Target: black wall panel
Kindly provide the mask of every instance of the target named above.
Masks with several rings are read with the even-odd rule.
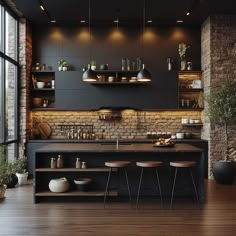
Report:
[[[95,109],[106,106],[125,106],[143,109],[176,109],[178,106],[178,84],[177,71],[168,72],[166,59],[170,56],[174,58],[179,68],[178,44],[184,42],[190,45],[187,54],[187,60],[192,61],[194,70],[200,70],[200,29],[192,29],[177,27],[169,27],[165,28],[153,27],[147,27],[143,35],[143,28],[118,28],[100,27],[91,29],[91,37],[89,37],[88,28],[70,27],[33,27],[33,61],[44,63],[57,72],[57,60],[63,57],[71,66],[72,71],[56,73],[56,105],[57,109],[70,109],[74,110],[81,109]],[[121,69],[121,57],[127,57],[133,60],[138,57],[142,57],[149,70],[152,72],[153,78],[152,83],[145,85],[92,85],[82,81],[82,68],[92,59],[97,60],[97,68],[101,64],[109,63],[109,69]]]

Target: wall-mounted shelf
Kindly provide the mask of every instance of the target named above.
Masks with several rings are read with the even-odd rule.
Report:
[[[182,124],[182,126],[189,127],[201,127],[204,125],[201,123],[196,123],[194,124]]]
[[[109,172],[110,170],[110,168],[88,168],[84,169],[80,168],[58,168],[54,169],[50,168],[37,168],[36,167],[35,172]],[[115,168],[113,168],[112,171],[117,171],[117,169]]]

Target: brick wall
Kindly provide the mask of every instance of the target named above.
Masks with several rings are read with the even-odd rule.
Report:
[[[201,45],[202,50],[201,59],[203,73],[204,85],[204,90],[205,94],[209,94],[211,83],[218,82],[224,80],[228,78],[232,78],[236,79],[236,15],[221,15],[209,17],[202,26]],[[223,131],[221,126],[211,124],[204,114],[204,120],[205,124],[201,136],[209,140],[209,164],[210,176],[211,174],[212,164],[214,160],[218,160],[221,159],[223,148],[224,141],[223,140]],[[232,126],[230,129],[230,142],[236,144],[236,126]],[[232,149],[230,153],[231,159],[235,158],[235,150]],[[207,105],[205,102],[205,110],[207,110]]]
[[[200,137],[201,133],[201,128],[196,128],[183,127],[181,124],[181,118],[197,119],[201,119],[201,112],[197,111],[146,111],[138,112],[131,110],[122,111],[122,119],[119,121],[109,121],[99,120],[98,112],[94,111],[75,111],[67,112],[63,111],[59,112],[50,111],[46,112],[45,111],[41,112],[32,112],[32,120],[33,128],[37,130],[37,125],[42,121],[47,122],[52,129],[52,136],[63,136],[64,134],[60,129],[59,125],[72,125],[81,124],[85,123],[94,125],[94,130],[97,135],[101,134],[103,130],[105,130],[104,134],[106,139],[112,138],[116,138],[118,134],[122,139],[145,138],[147,131],[152,131],[171,132],[173,135],[177,132],[189,132],[193,133],[196,137]]]

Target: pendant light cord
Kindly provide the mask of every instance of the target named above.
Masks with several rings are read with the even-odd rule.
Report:
[[[90,1],[92,0],[89,0],[89,65],[91,62],[91,25],[90,27],[91,21],[91,5]],[[91,64],[90,67],[91,69]]]
[[[143,43],[142,48],[143,60],[143,64],[144,62],[144,50],[145,36],[145,20],[146,6],[146,0],[144,0],[143,3]]]

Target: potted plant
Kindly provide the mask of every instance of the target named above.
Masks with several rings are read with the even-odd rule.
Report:
[[[188,46],[184,43],[180,43],[178,46],[178,51],[180,58],[181,62],[180,66],[180,70],[182,71],[187,69],[186,54],[187,49],[191,47],[189,46]]]
[[[0,160],[0,199],[4,198],[5,196],[6,189],[7,187],[6,185],[8,177],[7,170],[7,163],[2,160]]]
[[[64,62],[62,66],[62,70],[64,71],[67,71],[69,66],[67,62]]]
[[[28,172],[26,172],[26,167],[27,161],[25,157],[24,156],[15,161],[15,167],[16,175],[18,179],[18,184],[21,185],[25,185],[27,182],[28,176]]]
[[[226,80],[219,83],[220,84],[216,84],[211,88],[209,96],[207,96],[208,108],[207,112],[211,121],[214,124],[223,126],[224,132],[224,145],[223,160],[215,161],[213,168],[213,175],[217,183],[226,184],[231,184],[234,182],[235,174],[235,166],[233,161],[229,160],[229,153],[230,149],[235,148],[230,145],[229,138],[229,130],[231,124],[235,124],[236,120],[236,80]]]
[[[91,70],[96,70],[96,61],[95,60],[91,60],[90,64],[91,66]]]
[[[63,70],[63,66],[64,68],[67,63],[63,58],[62,58],[58,60],[58,70],[61,71]]]

